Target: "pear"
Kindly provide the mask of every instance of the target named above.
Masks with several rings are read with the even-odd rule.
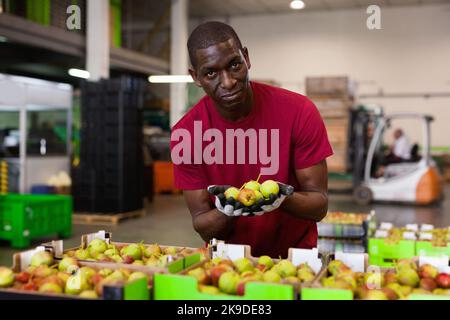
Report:
[[[36,267],[40,266],[41,265],[45,265],[50,266],[53,262],[53,256],[50,252],[44,251],[39,251],[32,256],[30,265]]]
[[[5,288],[3,287],[8,287],[12,285],[13,285],[15,278],[14,273],[11,269],[4,267],[0,267],[0,287]]]
[[[138,271],[132,273],[131,274],[128,278],[128,282],[131,282],[135,280],[143,278],[147,279],[148,282],[148,277],[145,273]]]
[[[65,293],[68,294],[76,295],[80,293],[85,290],[89,290],[89,285],[86,279],[86,278],[81,275],[81,272],[78,272],[74,275],[70,276],[67,280],[65,287]]]
[[[157,256],[162,254],[162,251],[160,247],[156,244],[151,244],[147,246],[147,247],[144,251],[144,253],[145,257],[149,258],[153,256]]]

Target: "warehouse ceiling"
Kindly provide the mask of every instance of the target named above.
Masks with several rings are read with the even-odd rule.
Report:
[[[291,0],[230,0],[222,1],[200,0],[190,0],[190,14],[192,18],[202,18],[214,16],[231,16],[242,15],[265,14],[270,14],[296,12],[289,7]],[[336,10],[356,8],[365,8],[371,5],[378,5],[388,7],[410,5],[425,5],[443,3],[450,3],[450,0],[303,0],[305,7],[301,12],[308,11],[321,11]]]

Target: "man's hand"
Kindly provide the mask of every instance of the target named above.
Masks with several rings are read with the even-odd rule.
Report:
[[[200,190],[188,190],[182,191],[189,210],[191,214],[194,229],[199,233],[203,240],[209,242],[212,238],[225,239],[233,228],[237,218],[227,216],[217,210],[211,200],[208,192],[205,188]]]
[[[279,189],[279,195],[272,195],[267,199],[261,199],[251,206],[247,207],[238,201],[232,198],[227,199],[224,193],[231,186],[227,185],[212,185],[207,188],[208,192],[215,197],[215,206],[219,211],[228,216],[252,216],[256,215],[259,216],[265,213],[273,211],[279,208],[280,206],[287,197],[293,194],[293,187],[282,183],[278,183]]]

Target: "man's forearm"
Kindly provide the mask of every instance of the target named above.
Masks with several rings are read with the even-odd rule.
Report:
[[[294,216],[301,218],[309,219],[317,221],[321,221],[325,216],[327,212],[328,208],[328,198],[326,193],[324,193],[313,191],[315,192],[296,192],[291,196],[285,199],[280,208],[284,211]]]
[[[234,227],[236,217],[229,217],[220,212],[216,208],[207,212],[197,215],[193,220],[194,229],[199,233],[203,240],[209,241],[213,238],[221,239],[225,239]]]

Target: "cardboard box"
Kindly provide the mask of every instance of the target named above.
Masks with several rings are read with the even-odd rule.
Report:
[[[118,246],[125,246],[132,243],[118,242],[112,241],[112,233],[101,230],[97,232],[81,236],[81,242],[80,247],[65,249],[64,244],[62,240],[53,241],[42,245],[53,250],[55,253],[55,259],[62,259],[63,255],[68,253],[70,251],[76,250],[80,248],[86,249],[91,241],[95,239],[100,239],[104,240],[109,244],[114,244]],[[177,273],[194,264],[202,260],[202,254],[209,256],[207,249],[192,248],[186,247],[173,246],[179,252],[186,249],[192,251],[193,253],[187,256],[180,258],[171,256],[172,261],[168,263],[167,267],[163,268],[159,268],[144,266],[145,268],[149,268],[155,272],[166,273]],[[117,265],[126,268],[130,268],[137,271],[140,266],[130,264],[111,262],[105,262],[103,263]],[[162,249],[166,248],[169,246],[160,245]],[[86,260],[79,260],[85,262],[90,262]]]
[[[197,281],[193,277],[185,276],[189,271],[197,267],[203,266],[205,261],[193,266],[177,275],[167,274],[155,274],[154,293],[155,300],[165,300],[169,299],[188,300],[206,300],[210,299],[245,300],[249,299],[254,300],[294,300],[298,295],[299,288],[289,284],[279,284],[260,282],[250,282],[246,284],[244,296],[228,295],[224,294],[216,295],[210,295],[199,291]],[[213,240],[211,243],[211,258],[221,258],[235,260],[244,257],[248,258],[256,264],[258,258],[252,256],[250,246],[244,245],[227,244],[222,241]],[[326,257],[320,255],[316,249],[311,250],[303,249],[289,249],[288,259],[296,266],[306,261],[318,275],[325,264]],[[275,263],[279,261],[278,259],[273,259]]]
[[[308,287],[302,288],[301,293],[301,300],[353,300],[354,298],[353,290],[326,288],[322,286],[321,281],[324,278],[330,276],[327,265],[321,272],[314,282]],[[328,262],[336,259],[342,261],[355,272],[368,272],[368,271],[385,273],[386,272],[394,272],[396,269],[389,267],[376,267],[369,265],[368,254],[359,254],[338,252],[333,256],[332,254]],[[413,257],[412,259],[417,265],[419,267],[424,264],[428,263],[438,268],[440,272],[450,273],[450,268],[448,265],[448,257],[435,258],[425,257]],[[429,294],[410,294],[407,299],[410,300],[450,300],[450,296],[444,296]]]
[[[142,278],[122,285],[105,285],[103,288],[103,296],[99,299],[108,300],[149,300],[151,288],[146,278]],[[68,299],[83,299],[76,295],[62,294],[54,294],[20,290],[11,288],[2,288],[0,291],[0,297],[7,299],[47,299],[55,300]],[[48,251],[54,254],[51,248],[47,248],[43,246],[39,246],[34,249],[14,254],[12,270],[16,273],[24,271],[30,264],[32,256],[36,253],[42,251]],[[122,266],[101,263],[87,262],[79,262],[79,267],[89,267],[97,270],[105,268],[116,270],[122,268]],[[148,275],[150,280],[153,276],[153,272],[146,268],[141,268],[132,270],[131,268],[125,268],[131,271],[141,271]]]

